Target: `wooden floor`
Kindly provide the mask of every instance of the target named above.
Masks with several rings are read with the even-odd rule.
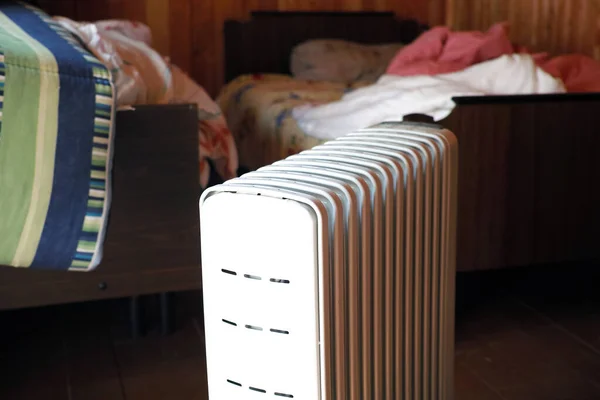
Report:
[[[572,400],[600,399],[600,293],[597,289],[600,275],[597,271],[570,266],[556,271],[552,269],[461,275],[458,280],[456,371],[456,400]],[[177,313],[179,328],[172,336],[162,337],[153,327],[146,337],[135,342],[129,338],[126,319],[127,307],[122,300],[6,312],[0,313],[0,399],[152,400],[157,399],[202,400],[207,398],[200,296],[196,293],[185,293],[177,298]]]

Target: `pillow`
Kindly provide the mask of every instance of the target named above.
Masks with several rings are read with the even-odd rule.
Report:
[[[290,68],[293,76],[298,79],[352,83],[360,80],[365,81],[376,81],[385,71],[390,61],[404,45],[399,43],[375,45],[367,45],[341,40],[320,39],[307,41],[298,45],[291,51]]]

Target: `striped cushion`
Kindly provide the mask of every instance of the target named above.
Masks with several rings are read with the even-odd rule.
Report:
[[[109,206],[109,179],[112,144],[113,88],[109,71],[72,36],[39,10],[22,3],[0,3],[0,239],[0,264],[41,269],[90,270],[99,263],[107,213]]]

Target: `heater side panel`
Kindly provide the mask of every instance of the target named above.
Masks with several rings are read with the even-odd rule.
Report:
[[[202,262],[209,396],[211,400],[247,399],[264,398],[265,394],[272,398],[323,399],[320,392],[319,325],[318,223],[313,211],[299,202],[272,197],[230,193],[217,193],[206,199],[201,205]]]

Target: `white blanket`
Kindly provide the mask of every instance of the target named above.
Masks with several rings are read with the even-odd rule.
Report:
[[[399,121],[406,115],[416,113],[431,115],[437,122],[449,115],[455,106],[452,97],[494,95],[556,93],[564,93],[565,89],[561,81],[552,77],[537,66],[531,56],[523,54],[513,54],[475,65],[459,72],[430,76],[418,76],[402,77],[391,75],[384,75],[374,84],[347,94],[339,101],[319,106],[303,106],[293,109],[293,115],[300,127],[306,134],[322,139],[332,139],[356,130],[387,121]]]

